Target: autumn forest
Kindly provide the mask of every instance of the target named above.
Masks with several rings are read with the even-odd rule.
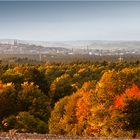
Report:
[[[58,135],[62,135],[102,137],[140,137],[140,65],[140,61],[134,62],[118,62],[114,63],[102,62],[75,62],[68,64],[59,63],[35,65],[8,65],[0,64],[0,131],[3,132],[11,130],[21,133],[46,133]]]

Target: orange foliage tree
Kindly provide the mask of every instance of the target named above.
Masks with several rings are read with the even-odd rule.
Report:
[[[133,137],[136,137],[138,131],[140,131],[140,90],[137,86],[133,85],[130,89],[126,90],[123,94],[116,96],[114,102],[114,106],[116,110],[119,110],[119,116],[118,116],[120,119],[122,125],[122,129],[128,131],[133,131]]]

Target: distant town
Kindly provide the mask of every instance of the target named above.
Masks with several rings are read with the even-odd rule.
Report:
[[[30,41],[12,40],[0,40],[0,53],[9,54],[40,54],[38,53],[45,54],[69,54],[67,55],[80,54],[97,55],[101,56],[102,55],[117,55],[136,54],[140,54],[140,41],[76,41],[52,42],[40,42]]]
[[[140,41],[75,41],[47,42],[24,41],[20,40],[2,40],[1,38],[0,43],[0,57],[3,58],[7,57],[10,58],[14,56],[18,58],[25,58],[25,57],[38,60],[39,61],[47,61],[49,55],[49,58],[53,59],[58,58],[64,56],[74,57],[77,56],[84,57],[84,56],[92,58],[102,57],[107,56],[105,57],[114,56],[118,59],[116,60],[122,61],[124,57],[129,56],[135,56],[139,57],[140,53]],[[34,59],[33,57],[29,56],[34,56]]]

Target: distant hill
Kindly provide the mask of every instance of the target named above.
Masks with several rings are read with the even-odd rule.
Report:
[[[44,54],[54,54],[61,53],[59,54],[63,53],[61,54],[65,53],[69,53],[71,51],[67,48],[62,47],[64,46],[46,46],[46,47],[42,45],[37,43],[33,43],[25,41],[15,40],[17,41],[13,40],[10,40],[11,39],[7,40],[0,40],[0,53],[3,54],[41,54],[39,53]]]
[[[91,40],[87,40],[71,41],[31,41],[21,40],[17,40],[18,43],[25,44],[41,46],[46,47],[54,47],[67,48],[72,49],[70,48],[77,49],[84,49],[82,48],[86,49],[88,46],[88,48],[97,49],[133,49],[131,48],[139,49],[140,47],[140,41],[104,41],[96,40],[98,41]],[[0,43],[7,43],[11,44],[15,41],[12,39],[0,39]]]

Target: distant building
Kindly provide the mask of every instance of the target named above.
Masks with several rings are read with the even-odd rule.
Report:
[[[88,52],[89,55],[92,55],[92,52]]]
[[[119,56],[118,60],[120,63],[124,61],[124,60],[120,54],[120,58]]]
[[[17,40],[14,40],[14,46],[17,46],[18,44]]]

